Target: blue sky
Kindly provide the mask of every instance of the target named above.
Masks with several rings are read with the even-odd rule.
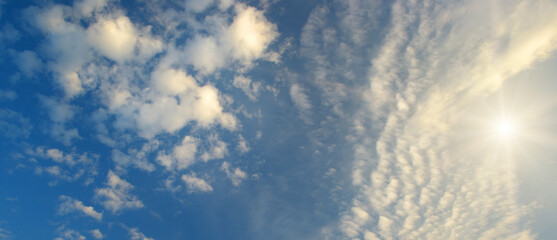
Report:
[[[23,1],[0,1],[0,151],[0,239],[443,239],[554,239],[557,235],[552,223],[557,222],[556,165],[557,76],[557,3],[551,0],[469,1],[383,1],[197,0],[185,1],[163,0],[31,0]]]

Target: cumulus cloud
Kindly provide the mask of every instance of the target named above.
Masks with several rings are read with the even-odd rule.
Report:
[[[225,66],[231,62],[238,61],[243,65],[248,66],[257,59],[264,57],[265,52],[269,45],[278,35],[276,26],[268,21],[264,16],[262,11],[256,9],[242,4],[236,4],[234,9],[236,14],[233,19],[230,25],[223,25],[220,20],[216,31],[209,36],[197,35],[186,46],[184,50],[186,56],[185,61],[190,64],[196,69],[206,73],[211,73],[217,69]]]
[[[139,31],[133,24],[127,16],[117,16],[112,18],[101,18],[93,25],[87,29],[87,39],[91,46],[104,56],[116,61],[120,62],[132,59],[134,57],[142,60],[151,58],[155,54],[163,50],[163,43],[159,40],[152,37],[149,28],[147,28],[143,31]]]
[[[111,171],[110,170],[107,176],[107,181],[104,188],[100,188],[95,190],[95,199],[103,205],[105,209],[109,210],[113,213],[116,213],[122,210],[129,209],[133,209],[142,208],[143,204],[137,197],[128,193],[134,188],[131,184],[126,181],[122,179]]]
[[[224,158],[225,155],[228,154],[227,144],[219,139],[218,135],[216,134],[212,134],[208,136],[209,144],[209,150],[205,152],[201,155],[201,159],[206,162],[213,159],[220,159]]]
[[[65,226],[62,226],[57,229],[57,230],[59,237],[55,238],[55,240],[85,240],[86,238],[85,236],[81,235],[81,233],[75,230],[65,228]]]
[[[167,154],[162,151],[158,153],[157,159],[158,163],[163,166],[168,170],[182,170],[187,168],[192,165],[195,161],[195,157],[199,143],[199,139],[189,136],[183,138],[181,143],[173,148],[170,154]]]
[[[153,240],[153,238],[150,238],[145,235],[141,232],[140,232],[138,228],[129,228],[128,231],[129,235],[131,240]]]
[[[102,213],[96,211],[93,207],[89,206],[86,206],[80,201],[67,196],[62,195],[58,198],[62,201],[60,205],[58,210],[59,214],[66,214],[74,212],[79,212],[83,214],[93,218],[99,221],[102,219]]]
[[[212,186],[203,179],[196,177],[196,173],[187,174],[183,175],[182,176],[182,180],[186,185],[187,188],[190,193],[199,192],[212,192],[213,190]]]
[[[221,166],[221,170],[225,172],[227,176],[230,180],[234,186],[239,186],[243,180],[247,179],[247,174],[239,168],[231,168],[230,164],[227,162],[223,162]]]
[[[98,229],[94,229],[89,231],[90,233],[93,237],[93,238],[98,239],[103,239],[104,237],[104,236],[100,230]]]

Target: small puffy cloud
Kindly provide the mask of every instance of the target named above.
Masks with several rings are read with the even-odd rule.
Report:
[[[254,61],[265,56],[265,52],[269,45],[278,35],[278,33],[275,25],[267,21],[263,14],[263,12],[255,8],[246,6],[242,4],[235,4],[235,11],[236,15],[233,19],[231,24],[227,26],[223,21],[217,21],[217,31],[210,31],[213,35],[196,35],[186,46],[184,50],[185,56],[185,62],[193,65],[195,70],[200,70],[205,73],[210,73],[234,61],[238,61],[247,67]],[[229,1],[221,1],[220,6],[226,9],[233,3]],[[209,4],[206,0],[203,4]],[[193,1],[191,4],[197,3]]]
[[[104,237],[104,236],[100,230],[98,229],[94,229],[90,231],[90,234],[94,237],[92,238],[99,239],[103,239]]]
[[[102,219],[102,213],[95,211],[95,209],[94,208],[90,206],[86,206],[80,201],[67,196],[62,195],[59,198],[62,202],[59,207],[59,211],[58,209],[59,214],[66,214],[74,212],[79,212],[83,214],[93,218],[99,221]]]
[[[133,186],[129,183],[118,176],[111,171],[109,171],[105,188],[95,189],[95,197],[105,208],[113,213],[115,213],[125,209],[134,209],[143,207],[143,203],[134,196],[129,193]]]
[[[13,58],[14,58],[14,62],[18,67],[21,72],[27,77],[31,77],[33,76],[42,69],[43,65],[42,61],[39,58],[35,52],[26,50],[22,52],[15,52]]]
[[[55,238],[55,240],[85,240],[86,238],[85,236],[81,235],[81,233],[75,230],[71,229],[67,229],[63,226],[57,229],[57,230],[59,233],[59,237]]]
[[[199,143],[199,139],[189,136],[185,136],[180,145],[175,146],[170,154],[166,154],[160,151],[157,157],[157,161],[169,171],[174,170],[182,170],[187,168],[195,162],[195,156]]]
[[[138,230],[138,228],[130,228],[128,229],[129,235],[131,240],[153,240],[153,238],[150,238],[148,237]]]
[[[243,76],[236,76],[233,81],[233,86],[240,89],[248,96],[250,100],[255,101],[256,101],[260,91],[261,87],[261,83],[257,82],[252,82],[252,80]]]
[[[241,152],[241,153],[245,153],[251,150],[247,142],[242,135],[239,135],[238,138],[239,139],[238,141],[237,150]]]
[[[235,9],[237,14],[232,23],[225,31],[223,38],[223,45],[231,50],[233,58],[241,61],[245,63],[250,62],[262,56],[268,46],[278,35],[278,33],[275,25],[267,21],[262,12],[253,7],[248,7],[241,4],[236,4]]]
[[[101,19],[87,30],[87,39],[90,44],[103,55],[113,60],[118,61],[126,60],[133,56],[135,45],[137,41],[137,31],[136,29],[128,18],[124,16],[120,16],[114,19]]]
[[[205,152],[201,155],[201,159],[204,161],[208,161],[214,159],[222,159],[228,153],[227,144],[219,139],[218,135],[216,134],[211,134],[209,137],[209,141],[210,147],[209,151]]]
[[[232,169],[229,163],[227,162],[223,162],[221,166],[221,170],[225,172],[227,176],[231,181],[234,186],[239,186],[243,180],[247,179],[247,175],[246,172],[242,171],[241,169],[237,168]]]
[[[163,50],[163,44],[160,40],[153,37],[150,32],[150,27],[140,30],[135,27],[128,17],[124,16],[118,16],[111,18],[101,18],[93,25],[87,29],[87,39],[89,44],[101,54],[117,62],[121,62],[135,58],[139,60],[145,60],[150,58],[155,54]]]
[[[186,175],[182,175],[182,179],[185,183],[187,188],[190,193],[195,192],[212,192],[213,190],[212,186],[202,179],[197,177],[195,173],[193,173]]]

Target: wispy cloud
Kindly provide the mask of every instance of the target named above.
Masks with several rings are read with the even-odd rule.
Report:
[[[203,179],[197,177],[195,173],[190,173],[192,174],[188,174],[182,175],[182,181],[184,181],[189,192],[193,193],[194,192],[212,192],[213,190],[212,186]]]
[[[122,210],[129,209],[134,209],[141,208],[145,205],[135,196],[128,193],[134,188],[131,184],[126,181],[122,179],[117,175],[110,170],[107,177],[106,187],[97,189],[95,191],[95,199],[101,203],[106,209],[111,211],[112,213],[116,213]]]
[[[84,205],[83,202],[80,201],[67,196],[62,195],[58,198],[62,201],[59,207],[58,213],[63,214],[67,214],[73,212],[79,212],[83,214],[93,218],[99,221],[102,219],[102,213],[96,211],[93,207]]]

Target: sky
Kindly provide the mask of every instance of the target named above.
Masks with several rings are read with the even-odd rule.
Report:
[[[557,2],[553,0],[415,0],[411,1],[351,0],[0,0],[0,217],[0,240],[23,239],[361,239],[557,239],[557,174],[557,52]]]

